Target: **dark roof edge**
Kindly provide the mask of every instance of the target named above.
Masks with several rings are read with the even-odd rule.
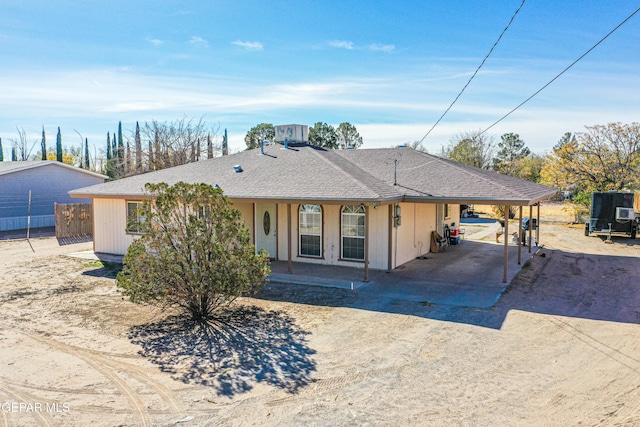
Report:
[[[485,198],[460,198],[438,197],[410,196],[405,196],[403,199],[404,202],[417,202],[447,204],[469,204],[492,205],[526,206],[534,205],[551,197],[557,193],[555,191],[530,199],[507,199]]]

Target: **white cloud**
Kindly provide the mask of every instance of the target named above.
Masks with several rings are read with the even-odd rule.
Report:
[[[336,40],[332,41],[329,41],[329,46],[337,48],[341,48],[349,50],[352,50],[354,47],[354,43],[350,41]]]
[[[188,43],[197,46],[206,47],[210,46],[209,45],[208,41],[198,36],[192,36]]]
[[[369,44],[369,49],[373,51],[377,51],[390,52],[394,50],[395,46],[392,44],[385,44],[387,45],[379,44],[371,44],[370,46]]]
[[[155,38],[147,37],[144,39],[149,43],[154,45],[157,46],[164,44],[164,41]]]
[[[242,47],[248,50],[263,50],[263,46],[262,43],[255,41],[251,42],[237,40],[231,43],[232,44],[241,47]]]

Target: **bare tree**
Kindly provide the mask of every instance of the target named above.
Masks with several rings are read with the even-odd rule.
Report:
[[[30,147],[27,141],[26,133],[22,127],[15,126],[18,133],[18,139],[10,139],[12,146],[15,151],[16,160],[21,161],[26,161],[30,159],[31,154],[34,148],[40,141],[36,140],[32,143]]]
[[[145,122],[141,129],[142,137],[153,142],[150,146],[152,151],[151,155],[147,154],[149,169],[157,170],[201,160],[201,144],[211,135],[215,137],[220,126],[213,128],[208,127],[203,116],[198,119],[184,117],[172,122],[161,122],[157,121]]]

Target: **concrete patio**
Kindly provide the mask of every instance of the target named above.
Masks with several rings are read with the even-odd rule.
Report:
[[[470,307],[487,308],[494,305],[513,278],[538,248],[534,246],[529,254],[529,247],[522,247],[522,260],[518,265],[518,247],[513,242],[509,242],[508,277],[507,283],[503,282],[504,243],[495,243],[495,233],[500,229],[498,224],[491,222],[484,224],[462,224],[466,231],[464,240],[459,244],[446,247],[444,251],[426,254],[391,271],[370,270],[369,281],[364,283],[364,269],[354,268],[293,263],[293,275],[287,272],[288,264],[282,261],[274,261],[271,265],[272,273],[269,279],[273,282],[301,285],[326,286],[352,290],[366,295],[403,300]]]

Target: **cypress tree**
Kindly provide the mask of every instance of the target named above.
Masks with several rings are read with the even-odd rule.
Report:
[[[2,144],[2,140],[0,137],[0,162],[4,161],[3,149]]]
[[[46,138],[44,126],[43,125],[42,132],[41,148],[42,154],[42,160],[47,160],[46,140]]]
[[[125,173],[127,174],[130,172],[131,168],[131,156],[130,145],[129,140],[127,140],[126,145],[126,154],[125,159],[126,157],[125,166]]]
[[[117,164],[119,175],[120,177],[125,173],[124,166],[124,156],[125,156],[123,139],[122,134],[122,128],[121,121],[119,121],[118,128],[118,137],[117,146],[118,144],[117,153]]]
[[[153,170],[154,166],[154,158],[152,145],[152,141],[150,140],[149,140],[148,159],[148,170]]]
[[[116,136],[116,132],[113,133],[112,146],[112,159],[118,160],[117,159],[117,145]]]
[[[16,147],[14,146],[13,145],[11,153],[12,161],[17,161],[17,156]]]
[[[110,134],[108,131],[107,136],[107,149],[106,154],[107,162],[109,159],[110,161],[112,157],[111,146]]]
[[[138,173],[142,170],[142,152],[140,132],[139,124],[140,123],[136,122],[135,139],[135,147],[136,155],[135,168]]]
[[[56,140],[56,159],[58,162],[62,162],[63,160],[62,138],[61,135],[60,126],[58,129]]]
[[[88,140],[89,139],[85,138],[85,169],[90,169],[89,151],[88,146]]]

